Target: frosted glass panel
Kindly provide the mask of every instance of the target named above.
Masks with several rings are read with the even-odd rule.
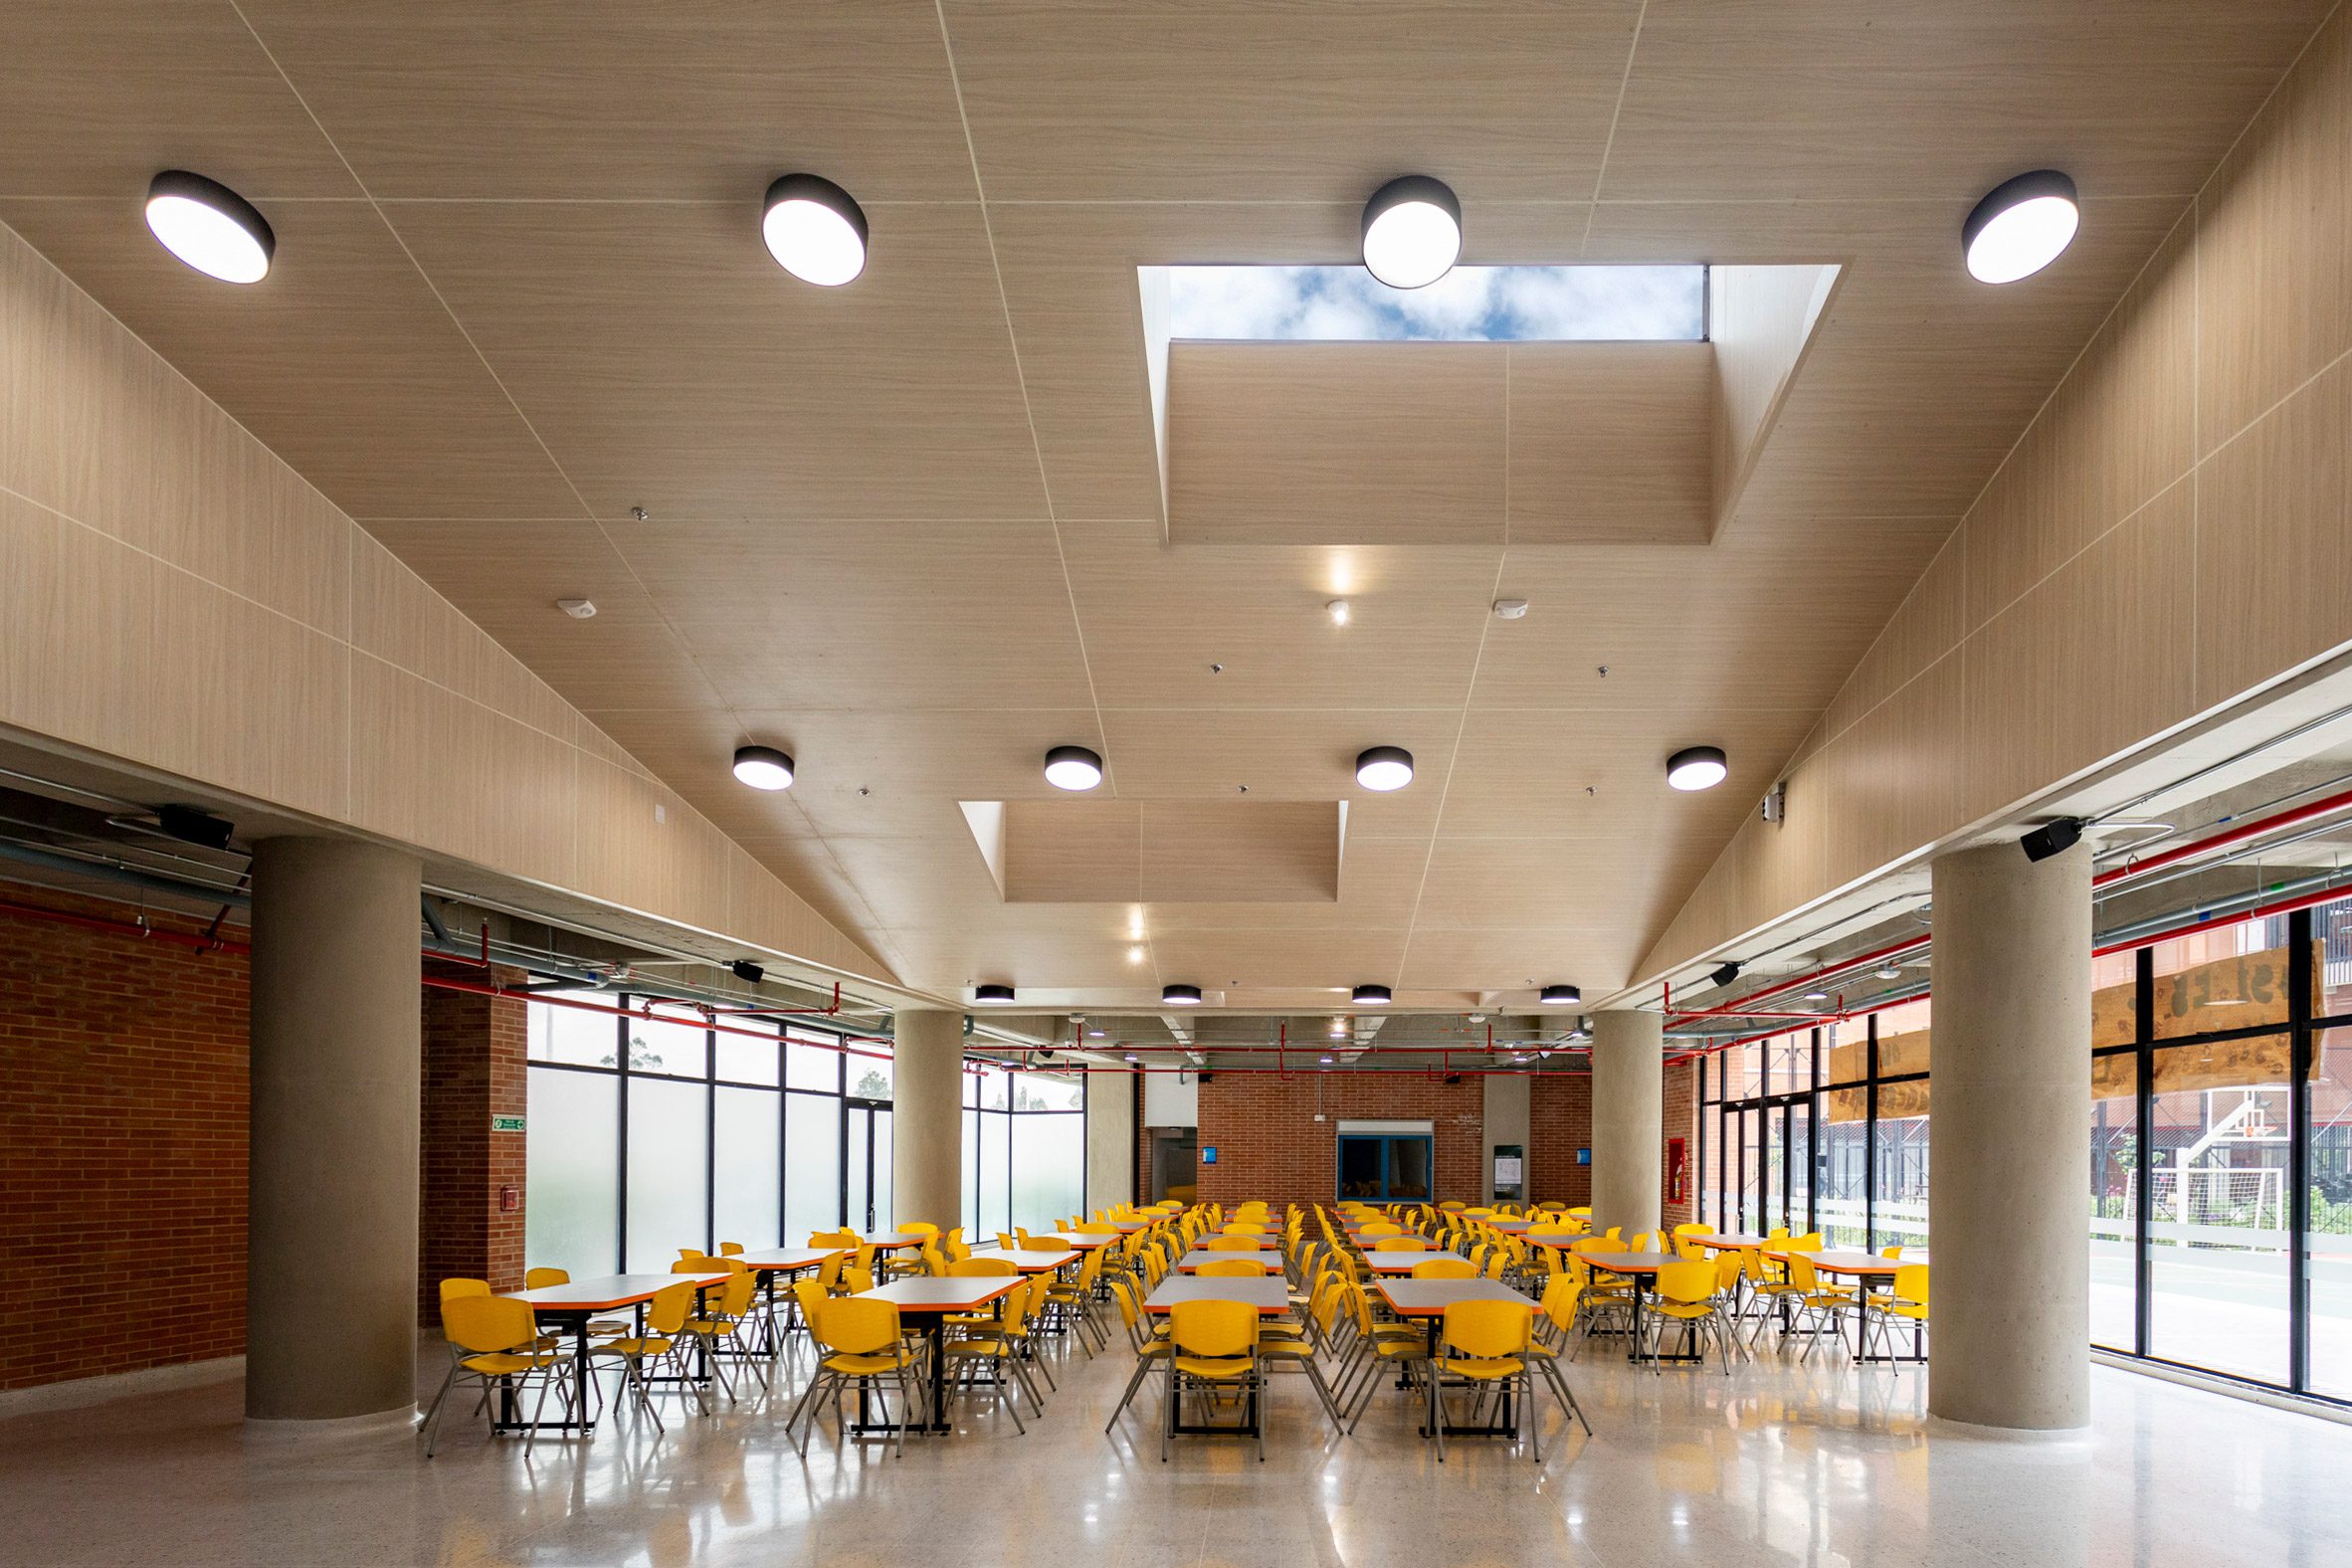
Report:
[[[753,1250],[781,1246],[779,1097],[775,1091],[722,1087],[715,1090],[715,1144],[713,1153],[714,1241],[736,1241]]]
[[[525,1007],[526,1055],[530,1060],[605,1067],[616,1066],[621,1019],[612,1012],[596,1012],[546,1001],[531,1003]],[[549,996],[588,1002],[605,1009],[615,1006],[614,997],[600,992],[555,992]]]
[[[1065,1114],[1016,1114],[1011,1117],[1013,1142],[1012,1211],[1015,1224],[1037,1232],[1051,1231],[1079,1210],[1082,1200],[1083,1116]]]
[[[888,1058],[863,1055],[851,1055],[846,1058],[848,1093],[855,1097],[886,1101],[892,1098],[892,1075],[894,1063]]]
[[[786,1145],[785,1236],[789,1245],[803,1245],[814,1231],[834,1231],[841,1222],[840,1130],[841,1102],[837,1097],[787,1093],[786,1098]]]
[[[713,1031],[714,1077],[722,1079],[771,1085],[778,1083],[780,1042],[773,1038],[765,1039]]]
[[[630,1063],[632,1072],[702,1078],[707,1074],[706,1044],[709,1033],[701,1027],[663,1019],[630,1018],[626,1020],[630,1045]]]
[[[973,1108],[963,1111],[962,1164],[962,1215],[966,1242],[976,1247],[989,1244],[993,1239],[980,1227],[977,1176],[979,1112]],[[974,1079],[966,1078],[967,1103],[973,1092]]]
[[[1012,1230],[1008,1203],[1007,1130],[1009,1115],[983,1112],[978,1115],[978,1229],[986,1233]]]
[[[896,1218],[892,1194],[893,1171],[891,1141],[892,1113],[886,1110],[873,1111],[873,1210],[877,1230],[892,1228]]]
[[[627,1229],[627,1272],[667,1272],[683,1247],[707,1248],[709,1242],[705,1194],[708,1145],[707,1085],[633,1078],[629,1086]]]
[[[579,1279],[612,1273],[618,1267],[618,1078],[607,1076],[535,1068],[527,1073],[525,1266],[563,1268]]]
[[[788,1086],[815,1089],[833,1093],[840,1093],[843,1057],[840,1052],[823,1047],[799,1043],[799,1039],[790,1039],[786,1049]]]

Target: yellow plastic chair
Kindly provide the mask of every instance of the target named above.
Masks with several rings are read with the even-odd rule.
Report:
[[[1465,1278],[1476,1276],[1478,1271],[1471,1261],[1456,1256],[1447,1255],[1427,1259],[1414,1264],[1410,1277],[1419,1278]]]
[[[1730,1336],[1717,1292],[1720,1274],[1713,1262],[1681,1261],[1660,1268],[1647,1310],[1651,1332],[1651,1357],[1654,1375],[1663,1375],[1660,1354],[1667,1322],[1683,1324],[1686,1345],[1697,1342],[1702,1358],[1706,1336],[1714,1338],[1722,1355],[1725,1375],[1730,1376]]]
[[[1039,1292],[1033,1304],[1033,1312],[1043,1320],[1050,1312],[1059,1324],[1070,1329],[1090,1360],[1097,1344],[1107,1349],[1107,1332],[1095,1318],[1094,1306],[1104,1262],[1104,1250],[1097,1249],[1084,1255],[1076,1280],[1070,1283],[1048,1274],[1038,1275]]]
[[[1028,1316],[1032,1297],[1039,1287],[1025,1280],[1001,1298],[1002,1317],[946,1340],[941,1351],[947,1359],[949,1384],[968,1392],[977,1386],[995,1390],[998,1407],[1012,1416],[1018,1433],[1026,1434],[1018,1409],[1018,1390],[1029,1393],[1035,1412],[1043,1414],[1042,1399],[1027,1374],[1032,1363],[1044,1370],[1043,1363],[1031,1355]],[[974,1362],[994,1367],[996,1375],[987,1383],[974,1383],[971,1376]]]
[[[1868,1329],[1874,1326],[1880,1334],[1889,1367],[1900,1374],[1894,1358],[1892,1333],[1897,1321],[1913,1324],[1914,1333],[1928,1325],[1930,1313],[1929,1265],[1909,1264],[1896,1269],[1889,1292],[1866,1294],[1863,1299],[1866,1346]]]
[[[541,1384],[524,1450],[531,1449],[550,1385],[562,1388],[564,1408],[571,1404],[570,1381],[559,1373],[573,1363],[570,1354],[539,1349],[537,1323],[528,1302],[489,1294],[486,1290],[445,1296],[442,1306],[445,1337],[453,1349],[452,1364],[425,1418],[427,1458],[436,1452],[439,1422],[451,1390],[462,1375],[480,1381],[487,1399],[492,1390],[508,1391],[518,1403],[534,1377]]]
[[[1540,1461],[1539,1427],[1527,1413],[1533,1387],[1529,1371],[1532,1313],[1527,1303],[1496,1300],[1468,1300],[1448,1304],[1443,1317],[1438,1356],[1427,1380],[1429,1423],[1436,1434],[1440,1463],[1446,1459],[1446,1416],[1442,1383],[1449,1374],[1476,1386],[1498,1387],[1505,1401],[1516,1391],[1515,1426],[1529,1441],[1531,1459]]]
[[[719,1247],[719,1255],[723,1257],[730,1257],[742,1255],[746,1250],[743,1244],[736,1242],[720,1242]]]
[[[916,1248],[896,1250],[881,1262],[881,1277],[885,1280],[898,1276],[935,1274],[939,1272],[931,1266],[931,1261],[938,1258],[943,1264],[943,1256],[936,1247],[941,1228],[928,1222],[901,1222],[897,1228],[900,1233],[925,1238]]]
[[[695,1287],[691,1282],[682,1282],[661,1289],[646,1305],[646,1333],[619,1337],[590,1348],[591,1357],[611,1356],[622,1362],[625,1389],[633,1389],[640,1409],[654,1419],[659,1434],[667,1429],[654,1405],[646,1373],[646,1366],[667,1367],[683,1386],[688,1386],[687,1369],[683,1354],[683,1330],[693,1310]],[[690,1383],[703,1410],[708,1410],[707,1392],[699,1382]]]
[[[902,1459],[905,1427],[922,1415],[922,1386],[919,1355],[905,1343],[896,1302],[852,1296],[825,1300],[810,1328],[823,1358],[788,1418],[784,1432],[789,1440],[794,1423],[806,1415],[797,1450],[805,1457],[809,1429],[815,1426],[817,1405],[826,1391],[838,1397],[853,1385],[878,1388],[886,1381],[898,1391],[900,1415],[896,1435],[896,1455]]]
[[[1238,1258],[1204,1264],[1194,1272],[1201,1277],[1263,1277],[1271,1272],[1269,1266],[1254,1258]]]
[[[1863,1312],[1862,1298],[1843,1287],[1823,1284],[1813,1261],[1801,1253],[1792,1253],[1787,1262],[1799,1319],[1811,1332],[1800,1361],[1808,1361],[1826,1333],[1843,1344],[1844,1335],[1840,1320],[1847,1314]],[[1795,1330],[1795,1320],[1782,1337]]]
[[[1176,1302],[1169,1315],[1171,1354],[1165,1358],[1166,1376],[1163,1415],[1162,1459],[1165,1463],[1177,1428],[1181,1395],[1185,1387],[1227,1389],[1256,1401],[1259,1460],[1265,1461],[1265,1431],[1271,1415],[1258,1356],[1260,1322],[1258,1308],[1246,1302],[1214,1300]]]
[[[716,1293],[716,1300],[704,1311],[688,1317],[681,1329],[685,1338],[700,1342],[707,1363],[732,1403],[737,1397],[721,1352],[741,1348],[740,1331],[749,1319],[758,1288],[757,1278],[747,1271],[733,1275]],[[771,1386],[764,1358],[752,1358],[751,1364],[764,1389]]]
[[[1583,1287],[1564,1274],[1552,1277],[1539,1304],[1527,1350],[1531,1366],[1543,1374],[1563,1406],[1563,1412],[1581,1424],[1589,1438],[1593,1432],[1589,1418],[1569,1387],[1560,1366],[1559,1345],[1575,1341],[1566,1359],[1573,1360],[1582,1346],[1575,1334]],[[1543,1334],[1546,1329],[1560,1344],[1547,1342]]]
[[[1254,1253],[1261,1250],[1255,1237],[1247,1235],[1221,1235],[1206,1240],[1202,1245],[1202,1251]]]

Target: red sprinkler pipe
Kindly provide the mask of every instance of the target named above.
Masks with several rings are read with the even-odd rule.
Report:
[[[2103,886],[2203,856],[2221,848],[2262,836],[2317,818],[2352,808],[2352,790],[2346,790],[2251,823],[2244,823],[2196,841],[2151,854],[2144,859],[2128,858],[2123,864],[2093,876],[2093,887]]]

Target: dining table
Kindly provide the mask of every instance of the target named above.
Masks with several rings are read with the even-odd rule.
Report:
[[[883,1300],[896,1304],[901,1316],[918,1319],[928,1340],[930,1420],[907,1430],[945,1435],[954,1429],[947,1419],[944,1402],[944,1323],[949,1314],[974,1311],[1023,1286],[1022,1275],[904,1276],[850,1298]],[[870,1382],[860,1382],[859,1418],[850,1429],[860,1433],[895,1433],[902,1423],[873,1421],[869,1400]]]
[[[1436,1378],[1445,1310],[1453,1304],[1470,1301],[1508,1301],[1533,1313],[1536,1305],[1521,1293],[1489,1277],[1442,1278],[1380,1277],[1373,1283],[1391,1312],[1401,1319],[1422,1321],[1427,1327],[1427,1353],[1432,1362],[1428,1375]],[[1446,1424],[1447,1435],[1493,1435],[1515,1431],[1507,1393],[1500,1399],[1493,1420],[1485,1425]],[[1424,1438],[1435,1436],[1426,1419],[1419,1431]]]
[[[781,1248],[752,1251],[733,1255],[730,1261],[742,1264],[756,1275],[763,1301],[760,1348],[772,1357],[781,1349],[775,1317],[777,1276],[781,1275],[787,1279],[811,1269],[821,1269],[828,1261],[845,1255],[846,1249]]]
[[[1646,1297],[1660,1270],[1681,1260],[1673,1253],[1628,1252],[1585,1252],[1578,1255],[1590,1267],[1628,1279],[1632,1283],[1633,1299],[1632,1325],[1629,1335],[1628,1361],[1641,1361],[1642,1326]],[[1703,1353],[1686,1350],[1654,1359],[1675,1361],[1703,1361]]]
[[[510,1387],[502,1392],[497,1430],[522,1431],[534,1425],[543,1430],[578,1430],[585,1434],[594,1431],[594,1420],[588,1414],[591,1359],[589,1353],[588,1323],[596,1314],[632,1308],[642,1330],[643,1306],[663,1290],[686,1281],[694,1284],[696,1295],[733,1277],[730,1272],[709,1273],[631,1274],[587,1278],[499,1294],[528,1303],[535,1316],[549,1318],[558,1329],[569,1331],[573,1339],[574,1400],[571,1419],[534,1423],[520,1422],[514,1409]]]

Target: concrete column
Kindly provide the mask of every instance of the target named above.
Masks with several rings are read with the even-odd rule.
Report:
[[[1125,1076],[1091,1075],[1086,1078],[1085,1108],[1085,1203],[1088,1215],[1116,1204],[1135,1202],[1136,1132],[1134,1079]]]
[[[963,1014],[933,1010],[902,1010],[895,1014],[892,1146],[894,1220],[932,1223],[944,1232],[962,1224],[962,1097]]]
[[[1663,1014],[1629,1009],[1595,1014],[1593,1039],[1592,1223],[1596,1231],[1619,1225],[1626,1237],[1661,1226],[1662,1172]]]
[[[2087,1259],[2083,1216],[2090,1115],[2090,860],[2086,843],[2037,865],[2006,843],[1948,854],[1933,865],[1932,1157],[1929,1207],[1934,1288],[1929,1410],[1936,1417],[1990,1427],[2048,1431],[2088,1425]]]
[[[420,862],[416,857],[357,841],[277,837],[255,845],[251,980],[247,1418],[265,1422],[414,1419],[416,1393],[420,1107]]]
[[[1526,1165],[1531,1139],[1531,1076],[1523,1074],[1489,1074],[1483,1078],[1483,1129],[1481,1158],[1485,1165],[1480,1177],[1481,1201],[1492,1204],[1496,1198],[1493,1183],[1493,1151],[1499,1145],[1517,1145],[1522,1152],[1522,1178],[1516,1202],[1525,1203],[1533,1197]]]

